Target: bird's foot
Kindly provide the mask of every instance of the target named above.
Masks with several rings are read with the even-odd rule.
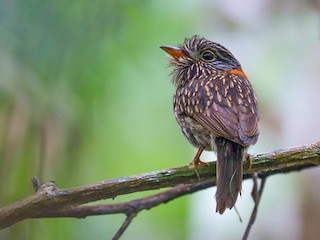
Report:
[[[202,151],[203,150],[199,150],[195,157],[194,157],[193,161],[189,164],[189,168],[194,170],[195,173],[199,181],[200,181],[200,176],[197,169],[199,165],[206,166],[210,166],[210,164],[206,162],[201,161],[199,158],[200,155]],[[197,154],[199,153],[200,151],[200,154]]]
[[[206,162],[201,161],[198,157],[196,160],[196,158],[190,163],[189,168],[194,168],[196,169],[199,165],[206,166],[210,166],[210,164]]]
[[[197,165],[202,165],[209,166],[209,163],[201,161],[200,159],[200,155],[201,155],[204,149],[205,148],[199,148],[195,156],[194,157],[193,161],[190,163],[189,168],[194,169],[195,169],[199,166]]]
[[[209,166],[209,163],[205,162],[203,162],[200,160],[200,156],[204,149],[205,148],[199,148],[192,162],[190,163],[189,167],[190,169],[194,169],[194,171],[200,182],[200,176],[197,169],[199,165],[202,165]]]

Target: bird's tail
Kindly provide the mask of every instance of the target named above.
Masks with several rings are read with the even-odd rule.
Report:
[[[231,209],[234,205],[241,190],[242,183],[243,167],[243,160],[245,151],[245,147],[224,138],[216,138],[217,152],[217,164],[216,177],[217,181],[216,202],[216,212],[223,213],[227,207]]]

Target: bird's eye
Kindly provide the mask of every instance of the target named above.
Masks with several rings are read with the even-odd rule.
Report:
[[[204,50],[201,54],[201,58],[205,61],[209,61],[208,62],[213,60],[215,57],[214,53],[212,51],[208,50]]]

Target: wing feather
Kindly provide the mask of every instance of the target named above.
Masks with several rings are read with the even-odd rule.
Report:
[[[216,137],[223,137],[245,146],[256,143],[259,133],[258,127],[259,115],[257,108],[257,103],[255,95],[250,83],[246,78],[231,74],[224,74],[217,78],[211,78],[209,77],[194,81],[186,86],[178,92],[181,101],[186,103],[188,111],[184,111],[185,108],[181,109],[183,114],[187,114],[197,121],[206,128],[213,132]],[[189,93],[196,89],[198,90],[192,95]],[[196,109],[196,111],[192,110],[189,109]]]

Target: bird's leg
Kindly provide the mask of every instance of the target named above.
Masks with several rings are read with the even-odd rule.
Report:
[[[190,167],[192,168],[196,168],[199,166],[197,165],[202,165],[209,166],[209,163],[201,161],[200,158],[200,156],[204,150],[204,148],[199,148],[195,156],[194,157],[193,161],[190,163]]]
[[[193,161],[190,163],[189,168],[194,169],[194,171],[200,181],[200,176],[197,170],[198,165],[202,165],[209,166],[209,163],[201,161],[200,158],[200,156],[204,150],[204,148],[199,148],[195,156],[194,157]]]
[[[245,158],[248,162],[248,170],[251,170],[252,166],[252,156],[248,153],[246,153],[245,156]]]

